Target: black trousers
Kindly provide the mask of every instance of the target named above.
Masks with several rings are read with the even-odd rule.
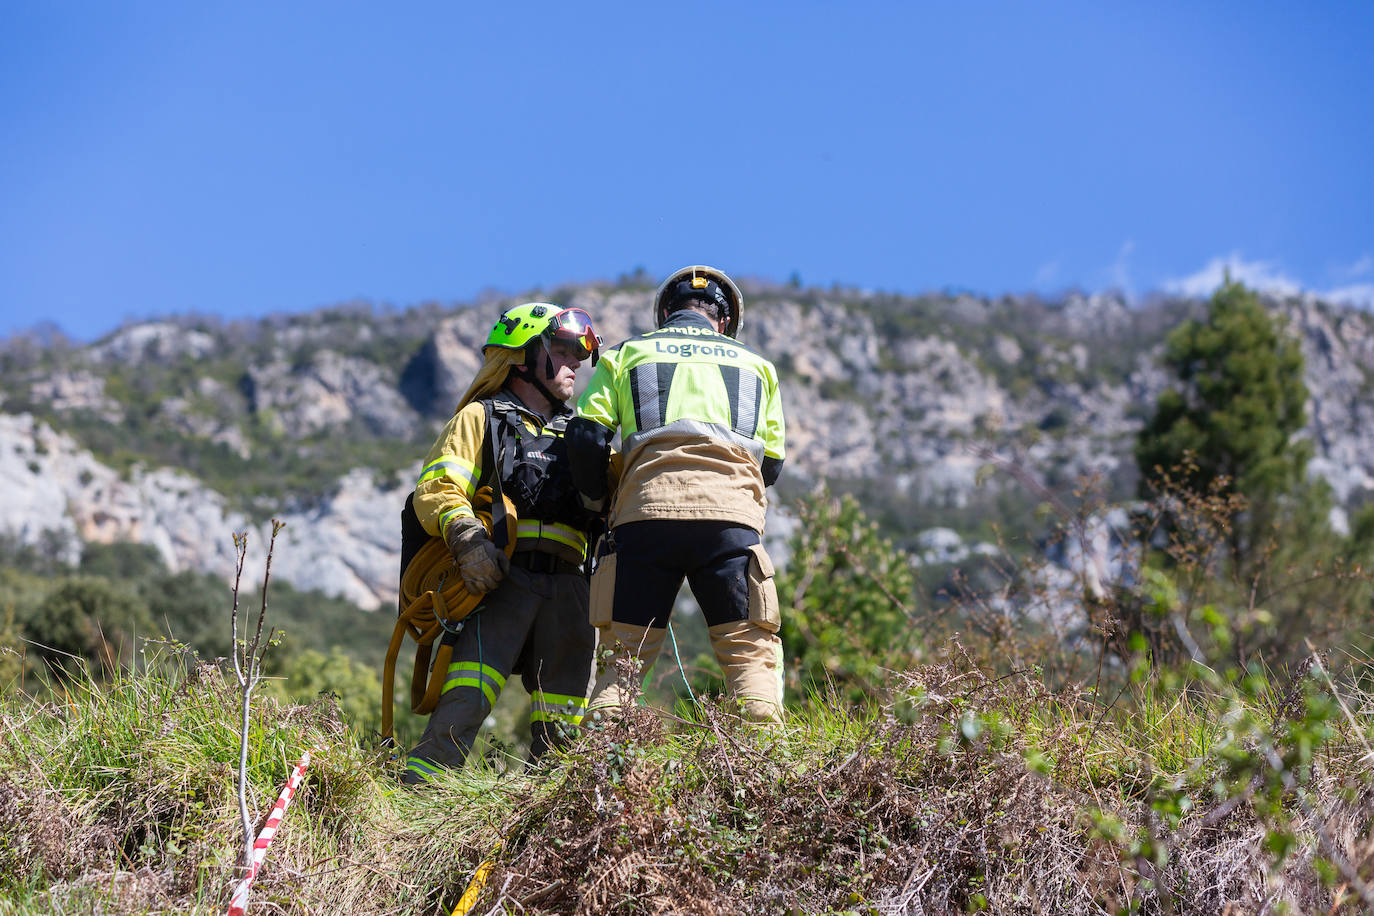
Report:
[[[749,619],[748,573],[751,547],[760,543],[760,536],[753,529],[727,522],[711,521],[654,520],[619,524],[612,533],[616,555],[615,589],[612,618],[617,623],[656,628],[666,627],[675,598],[685,577],[710,627]]]
[[[443,691],[422,738],[409,756],[403,780],[412,783],[426,780],[441,768],[462,766],[484,720],[488,716],[508,678],[518,670],[531,697],[531,760],[537,759],[580,722],[591,682],[596,635],[588,620],[588,584],[581,575],[534,573],[513,565],[506,578],[465,621],[456,643]]]

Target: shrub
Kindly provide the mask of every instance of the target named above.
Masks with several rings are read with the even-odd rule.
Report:
[[[31,612],[22,625],[24,636],[33,642],[35,654],[54,668],[67,668],[72,661],[84,660],[100,671],[111,672],[133,661],[137,638],[152,635],[154,628],[146,608],[134,590],[103,579],[77,576],[60,581]]]
[[[920,655],[921,639],[910,617],[915,578],[908,558],[878,533],[877,525],[868,519],[853,496],[834,498],[824,489],[799,501],[797,530],[789,542],[790,563],[777,581],[782,613],[782,637],[791,688],[804,695],[818,685],[833,684],[855,698],[874,691],[880,669],[902,667]]]

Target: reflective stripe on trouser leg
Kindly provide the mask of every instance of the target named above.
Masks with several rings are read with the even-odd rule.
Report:
[[[423,781],[429,777],[416,764],[428,766],[430,770],[462,766],[482,724],[493,708],[506,679],[493,667],[477,662],[455,662],[450,665],[442,693],[422,739],[408,759],[405,782]],[[415,780],[411,774],[418,774],[422,779]]]
[[[530,590],[523,571],[513,569],[503,583],[484,598],[482,608],[468,618],[456,642],[451,663],[446,671],[444,687],[422,737],[411,751],[411,759],[434,769],[462,766],[483,723],[489,714],[526,641],[539,606],[539,597]],[[408,767],[403,778],[408,782],[421,780],[418,769]]]
[[[781,722],[782,694],[782,643],[776,634],[751,621],[736,621],[707,628],[711,644],[725,677],[727,692],[741,702],[746,716],[757,721]]]
[[[654,663],[666,639],[667,627],[648,628],[629,624],[614,623],[599,628],[601,646],[612,646],[614,651],[597,680],[588,709],[622,706],[633,693],[637,692],[645,674]],[[620,672],[626,660],[636,658],[641,660],[637,684],[623,685]],[[627,686],[636,688],[627,692]]]
[[[530,726],[531,742],[529,760],[533,762],[541,758],[550,748],[566,746],[577,735],[585,713],[588,700],[584,695],[560,694],[538,690],[531,693]],[[592,661],[589,652],[585,669],[590,670]],[[586,692],[585,684],[581,689]]]
[[[506,682],[506,677],[490,665],[475,661],[459,661],[450,663],[442,692],[461,687],[473,687],[481,690],[490,704],[494,706],[497,699]]]
[[[549,748],[563,745],[576,734],[578,721],[584,711],[594,663],[595,631],[588,621],[588,583],[581,575],[561,574],[532,574],[541,597],[538,615],[521,655],[521,680],[531,696],[530,760],[538,760]]]
[[[560,722],[575,726],[580,724],[589,700],[583,696],[565,695],[536,690],[531,696],[530,722]]]
[[[432,765],[420,758],[412,755],[407,758],[405,771],[402,780],[407,783],[419,783],[427,781],[439,772],[440,768]]]

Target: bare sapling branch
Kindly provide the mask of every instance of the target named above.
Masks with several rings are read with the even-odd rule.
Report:
[[[233,536],[236,557],[235,574],[232,593],[231,628],[231,654],[233,661],[236,678],[241,684],[243,675],[240,657],[237,623],[239,604],[239,592],[241,577],[245,562],[247,543],[247,532],[236,532]]]
[[[262,586],[260,610],[252,643],[248,650],[248,658],[255,660],[255,671],[261,660],[260,646],[265,652],[266,646],[261,645],[261,637],[268,605],[268,591],[276,537],[285,524],[273,518],[272,523],[273,527],[266,558],[263,582]],[[269,646],[274,631],[269,631]]]
[[[276,537],[286,524],[273,518],[271,536],[266,557],[259,612],[253,637],[250,643],[245,636],[240,638],[237,624],[240,580],[245,560],[247,541],[247,533],[236,533],[234,537],[237,556],[231,616],[235,673],[240,690],[240,757],[237,778],[237,791],[243,842],[241,866],[246,871],[250,866],[255,838],[253,830],[254,817],[250,817],[247,798],[247,771],[252,693],[261,679],[261,667],[263,658],[273,642],[275,628],[269,630],[267,641],[262,642],[262,634],[268,606],[268,590]]]

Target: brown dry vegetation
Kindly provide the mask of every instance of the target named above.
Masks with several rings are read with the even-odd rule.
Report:
[[[1047,692],[1030,673],[991,677],[953,646],[941,662],[892,675],[888,702],[863,711],[818,697],[779,731],[748,725],[717,703],[696,707],[689,720],[633,706],[596,722],[565,758],[535,772],[472,766],[417,791],[394,788],[395,765],[352,744],[328,701],[302,708],[264,703],[256,720],[252,779],[261,819],[301,748],[322,748],[269,856],[250,913],[449,913],[479,862],[493,854],[495,866],[475,913],[1116,913],[1355,913],[1374,873],[1374,805],[1368,739],[1374,709],[1350,693],[1344,713],[1313,719],[1332,689],[1311,677],[1297,693],[1217,706],[1180,691],[1172,717],[1110,714],[1083,696]],[[0,863],[5,913],[223,912],[238,843],[231,771],[236,752],[231,689],[216,671],[201,668],[173,684],[162,674],[133,674],[113,684],[73,689],[63,704],[21,707],[7,702],[0,724]],[[1208,729],[1208,750],[1190,758],[1169,748],[1185,728]]]
[[[1374,913],[1374,665],[1333,641],[1290,646],[1291,671],[1270,672],[1252,650],[1276,614],[1311,616],[1310,607],[1355,609],[1369,576],[1300,568],[1301,603],[1259,606],[1256,587],[1237,588],[1215,570],[1213,545],[1236,508],[1202,498],[1172,503],[1168,564],[1144,563],[1115,583],[1082,570],[1056,586],[1031,570],[1005,572],[996,590],[916,616],[895,599],[907,567],[861,516],[837,503],[811,519],[796,555],[829,555],[823,576],[781,584],[785,602],[814,638],[812,665],[830,684],[821,694],[795,695],[784,728],[751,726],[723,702],[681,703],[675,715],[633,704],[592,720],[566,754],[530,772],[498,750],[419,789],[401,789],[390,753],[364,747],[331,700],[288,706],[267,695],[253,704],[247,773],[256,828],[303,749],[316,755],[253,892],[250,913],[448,914],[484,861],[491,866],[471,914],[1049,914]],[[222,668],[162,658],[98,680],[85,671],[55,675],[42,701],[10,689],[0,695],[0,913],[223,913],[243,844],[235,787],[239,742],[238,689]],[[1068,634],[1008,608],[1076,606],[1090,626]],[[1071,518],[1070,535],[1087,544],[1085,516]],[[939,649],[934,632],[957,634]]]
[[[1023,718],[1032,707],[1055,702],[1026,679],[991,680],[968,665],[947,663],[899,675],[901,695],[918,699],[919,709],[893,708],[858,718],[831,710],[788,734],[754,730],[711,708],[686,731],[668,739],[657,716],[642,709],[626,709],[579,746],[557,789],[519,813],[505,854],[491,878],[490,912],[569,913],[938,913],[1263,912],[1285,904],[1291,913],[1356,911],[1349,889],[1333,894],[1315,860],[1317,819],[1344,858],[1374,872],[1374,794],[1367,779],[1338,777],[1341,767],[1322,768],[1311,789],[1329,804],[1288,822],[1295,835],[1308,839],[1279,866],[1263,847],[1275,821],[1242,804],[1198,804],[1164,836],[1151,796],[1154,778],[1143,772],[1104,784],[1090,762],[1092,721],[1067,717],[1047,732]],[[1128,837],[1152,838],[1166,854],[1133,855]],[[676,744],[676,754],[655,753],[664,740]]]

